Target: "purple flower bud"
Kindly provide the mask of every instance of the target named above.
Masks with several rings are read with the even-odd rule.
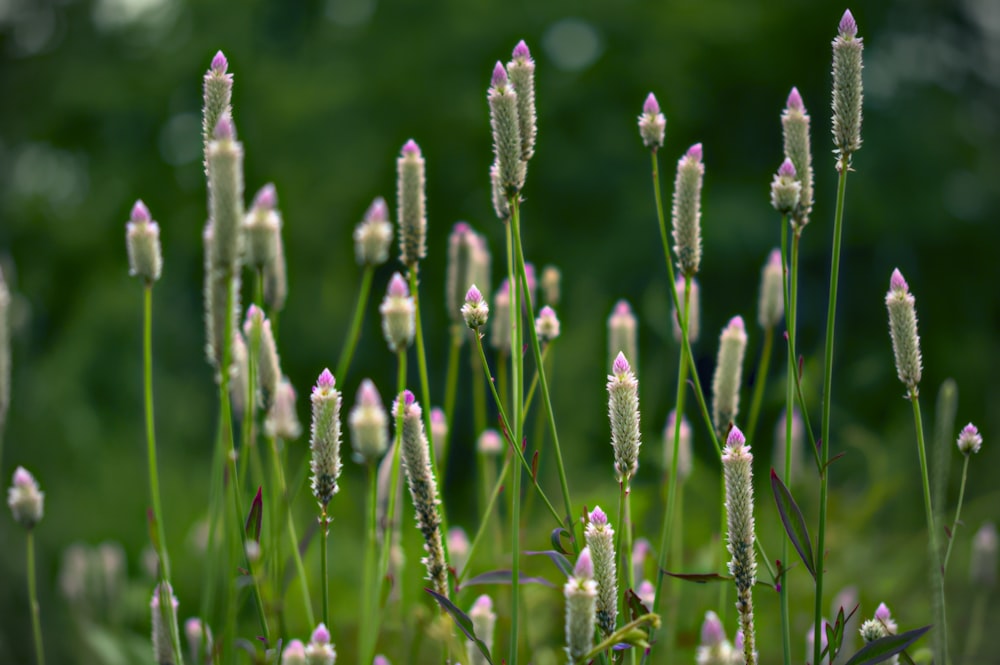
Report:
[[[388,259],[388,251],[392,236],[392,228],[386,203],[382,197],[376,197],[367,210],[362,221],[354,230],[355,251],[357,260],[360,264],[373,266],[385,263]]]
[[[623,352],[619,352],[613,363],[612,369],[612,373],[617,376],[620,375],[624,375],[632,370]]]
[[[243,223],[245,239],[245,264],[254,269],[262,270],[266,273],[273,270],[279,260],[279,254],[283,254],[280,232],[282,223],[281,218],[276,210],[277,196],[274,185],[270,183],[260,189],[255,196],[252,206]],[[283,263],[283,255],[280,259]]]
[[[336,652],[332,644],[330,644],[330,633],[323,623],[320,623],[313,632],[310,643],[306,646],[305,651],[306,661],[311,665],[333,665],[336,660]]]
[[[282,655],[282,665],[306,665],[306,657],[305,646],[301,640],[293,639],[284,647]]]
[[[404,406],[408,408],[414,405],[416,401],[415,396],[409,389],[403,390]]]
[[[232,119],[229,115],[223,115],[219,120],[214,129],[213,135],[215,139],[220,141],[233,140],[235,135],[235,128]]]
[[[16,521],[29,530],[42,519],[44,511],[44,494],[40,491],[39,486],[32,474],[19,465],[13,475],[13,485],[8,491],[8,504]]]
[[[413,156],[417,157],[421,156],[421,151],[417,143],[413,139],[409,139],[402,148],[401,152],[403,156]]]
[[[273,183],[267,183],[256,193],[253,203],[254,206],[268,210],[274,209],[277,204],[277,196],[275,187]]]
[[[367,378],[362,381],[358,390],[354,407],[349,415],[349,423],[352,445],[355,452],[355,459],[361,462],[372,463],[384,454],[388,445],[388,418],[379,393],[374,383]]]
[[[881,621],[885,622],[891,619],[891,614],[888,608],[884,602],[880,603],[875,612],[874,616]]]
[[[527,45],[522,39],[513,50],[512,59],[507,66],[507,72],[510,84],[517,93],[517,101],[518,121],[521,139],[521,157],[526,163],[533,155],[537,126],[535,102],[535,85],[534,80],[535,64],[530,55]]]
[[[694,160],[699,162],[703,160],[703,148],[701,143],[698,143],[691,146],[686,153],[686,156]]]
[[[477,451],[482,454],[487,455],[498,455],[502,450],[503,441],[499,433],[495,430],[491,429],[487,429],[482,432],[477,441]]]
[[[589,522],[599,526],[608,525],[608,518],[606,514],[599,506],[595,506],[594,510],[588,515]]]
[[[339,488],[337,481],[341,472],[340,445],[341,441],[340,413],[342,400],[340,392],[334,388],[335,382],[333,375],[327,369],[320,374],[311,396],[312,414],[310,444],[311,457],[310,461],[311,479],[311,489],[320,506],[325,508]]]
[[[957,441],[957,445],[962,454],[967,456],[973,453],[978,453],[982,445],[983,439],[977,428],[972,423],[968,423],[961,431]]]
[[[645,101],[643,107],[643,111],[645,114],[654,115],[660,113],[660,107],[654,93],[650,92]]]
[[[791,159],[786,157],[782,163],[778,170],[778,175],[784,177],[789,177],[794,178],[796,175],[796,171]]]
[[[907,293],[909,290],[908,285],[898,268],[893,271],[890,280],[890,291],[899,292]]]
[[[465,302],[460,310],[466,324],[470,329],[477,330],[487,323],[489,312],[489,308],[478,288],[473,284],[466,293]]]
[[[920,381],[922,373],[922,364],[915,306],[915,298],[909,291],[908,285],[897,268],[890,278],[890,289],[886,295],[885,302],[887,306],[891,337],[898,377],[912,393]]]
[[[703,152],[701,143],[692,146],[678,162],[675,181],[672,210],[672,233],[674,241],[674,249],[682,276],[694,276],[698,271],[702,249],[700,224],[701,210],[701,195],[704,176]]]
[[[801,95],[796,87],[793,87],[790,92],[787,99],[786,106],[789,109],[800,111],[804,111],[805,110],[803,101]]]
[[[524,40],[520,40],[513,50],[512,55],[513,59],[518,60],[527,60],[531,58],[529,49]]]
[[[850,10],[846,9],[843,15],[838,28],[840,36],[846,38],[852,38],[856,36],[858,31],[858,26]]]
[[[559,336],[560,332],[560,323],[555,312],[550,306],[546,305],[540,311],[535,323],[536,333],[542,343],[551,342]]]
[[[318,644],[329,644],[331,637],[329,631],[323,623],[320,623],[313,632],[311,638],[311,642]]]
[[[574,576],[581,579],[592,579],[594,574],[593,563],[589,547],[584,547],[578,556],[574,569]]]
[[[220,49],[211,60],[211,67],[212,71],[217,74],[225,74],[228,68],[228,62],[226,57]]]
[[[506,70],[501,62],[497,60],[492,75],[491,82],[491,86],[498,89],[506,86],[508,82],[508,78]]]
[[[650,92],[643,105],[643,113],[639,117],[639,129],[644,145],[655,151],[663,145],[665,135],[666,119],[660,111],[660,107],[654,94]]]
[[[726,640],[726,635],[721,620],[716,613],[712,611],[707,611],[701,629],[701,646],[706,647],[714,647],[723,644]]]
[[[130,221],[134,223],[147,223],[152,220],[149,211],[145,204],[141,200],[137,200],[132,209],[130,215]]]

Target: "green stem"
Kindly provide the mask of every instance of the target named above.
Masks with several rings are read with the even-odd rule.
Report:
[[[946,573],[955,537],[956,530],[959,524],[964,495],[967,479],[967,472],[969,464],[970,455],[965,455],[964,459],[962,477],[960,488],[960,492],[954,520],[942,568],[942,576]]]
[[[358,665],[366,665],[372,662],[374,646],[372,642],[372,633],[371,629],[375,622],[375,609],[378,603],[378,598],[374,597],[376,556],[377,502],[377,465],[373,462],[368,462],[368,497],[366,531],[366,545],[364,561],[364,572],[361,605],[361,619],[364,623],[361,629],[361,646],[358,652]]]
[[[633,631],[640,629],[645,626],[650,627],[653,631],[660,626],[660,618],[656,613],[651,613],[639,617],[632,621],[627,623],[617,630],[611,635],[594,647],[591,651],[575,662],[579,664],[587,663],[602,653],[609,650],[615,645],[621,642]]]
[[[628,617],[627,593],[629,589],[635,589],[634,570],[632,563],[632,542],[629,476],[626,476],[620,484],[619,509],[619,531],[618,535],[619,543],[615,550],[620,553],[619,560],[623,561],[625,572],[623,578],[625,583],[621,591],[621,608],[619,613],[623,618]],[[629,649],[629,662],[635,665],[636,659],[636,649]]]
[[[794,301],[788,284],[795,281],[795,260],[788,261],[788,216],[783,214],[781,221],[781,232],[783,279],[783,296],[787,336],[787,359],[785,425],[785,453],[783,477],[786,488],[790,482],[791,470],[793,409],[794,391],[794,374],[796,373],[794,343],[796,322]],[[788,578],[781,579],[781,587],[779,597],[784,665],[791,665],[790,613],[788,591]],[[782,538],[782,566],[788,566],[789,543],[787,538]]]
[[[472,382],[473,394],[473,415],[474,431],[476,436],[480,435],[486,428],[486,399],[484,386],[482,381],[477,378],[481,374],[480,369],[481,360],[475,354],[470,354],[470,364],[473,378]],[[474,331],[468,331],[474,335],[479,335]]]
[[[375,610],[371,627],[371,644],[373,648],[377,641],[382,614],[377,611],[382,592],[382,586],[387,575],[392,545],[400,464],[402,425],[405,403],[402,396],[406,386],[407,368],[406,349],[399,349],[397,353],[397,400],[395,416],[395,433],[393,446],[390,453],[392,457],[389,490],[381,550],[378,567],[378,577],[375,583],[374,606]]]
[[[451,332],[451,342],[447,367],[444,404],[444,409],[446,428],[446,434],[443,441],[439,443],[442,452],[441,467],[441,482],[443,482],[445,472],[454,414],[457,385],[459,370],[460,351],[464,341],[466,327],[462,324],[453,324]]]
[[[366,264],[364,268],[357,302],[352,321],[350,332],[344,343],[337,365],[336,378],[343,386],[352,360],[361,329],[368,300],[374,272],[374,265]]]
[[[515,239],[517,229],[515,220],[519,220],[519,195],[510,196],[511,222],[506,225],[507,237],[507,264],[510,289],[511,363],[511,384],[513,432],[507,431],[513,437],[513,446],[516,451],[521,451],[523,421],[522,416],[523,366],[523,352],[521,322],[521,288],[515,272],[515,253],[517,245]],[[520,597],[518,584],[520,567],[520,492],[521,470],[519,466],[512,469],[513,477],[511,499],[511,536],[512,578],[511,593],[512,597],[511,624],[509,654],[511,665],[516,665],[518,658],[519,608]]]
[[[564,526],[570,535],[574,550],[578,547],[575,531],[575,524],[572,518],[572,505],[551,399],[550,392],[546,376],[544,361],[534,323],[535,317],[531,298],[525,298],[529,323],[527,327],[531,341],[531,346],[538,373],[544,403],[552,437],[561,489],[565,508]],[[514,248],[520,282],[523,288],[523,293],[528,294],[527,276],[520,234],[520,221],[519,208],[515,205],[512,209],[511,225],[513,230]],[[517,284],[518,280],[512,280],[510,284]],[[523,357],[521,363],[523,373]]]
[[[768,374],[773,344],[774,331],[773,327],[767,327],[764,332],[763,348],[758,368],[749,416],[746,437],[746,441],[755,441],[754,435],[758,421]]]
[[[289,529],[289,538],[293,556],[293,560],[299,578],[305,611],[309,626],[315,626],[315,621],[309,593],[308,579],[299,549],[299,543],[294,521],[291,503],[287,488],[282,461],[279,454],[276,437],[271,436],[269,440],[272,453],[279,493],[285,505],[286,519]]]
[[[166,544],[159,484],[156,448],[152,372],[152,299],[153,283],[147,282],[144,290],[143,343],[144,404],[146,428],[148,471],[156,534],[156,549],[160,564],[159,569],[161,583],[170,584],[170,572]],[[162,611],[171,635],[171,644],[175,659],[179,664],[182,654],[173,614],[169,609],[169,603],[162,603]],[[40,630],[38,648],[40,657]],[[33,547],[33,542],[29,539],[29,546]]]
[[[26,535],[28,586],[29,599],[31,611],[34,645],[37,665],[44,665],[44,657],[40,618],[40,609],[37,596],[34,542],[34,533],[32,528],[28,528]]]
[[[982,637],[986,614],[987,602],[991,595],[990,589],[985,588],[981,588],[977,591],[973,603],[969,621],[969,628],[966,639],[963,663],[972,663],[976,662],[974,659],[980,642]]]
[[[848,157],[844,156],[838,162],[839,177],[833,234],[833,245],[826,331],[822,409],[821,436],[820,509],[816,556],[818,563],[816,567],[816,589],[814,609],[814,625],[818,631],[822,625],[823,609],[823,589],[825,558],[825,546],[829,475],[830,425],[832,398],[832,380],[836,307],[837,301],[843,220],[847,175],[849,170]],[[814,663],[819,663],[821,654],[821,640],[817,639],[814,646]]]
[[[932,604],[935,616],[935,624],[940,627],[936,632],[937,638],[934,642],[935,662],[944,665],[948,664],[947,626],[943,569],[941,562],[937,531],[934,522],[933,505],[931,500],[928,469],[921,413],[918,396],[918,390],[915,385],[910,387],[908,396],[913,406],[914,418],[917,440],[929,541],[931,565],[932,596]]]
[[[322,618],[324,625],[330,626],[329,619],[329,589],[328,566],[328,550],[329,520],[326,510],[326,506],[322,506],[319,521],[322,532],[320,544],[321,552],[321,571],[322,587],[321,591],[322,603]]]
[[[503,486],[504,481],[510,467],[511,457],[507,456],[499,476],[495,482],[486,504],[480,524],[470,546],[466,563],[461,572],[460,570],[457,581],[459,585],[468,575],[475,552],[491,521],[491,516]]]

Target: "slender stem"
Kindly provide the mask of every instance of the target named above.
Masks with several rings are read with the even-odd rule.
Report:
[[[366,519],[366,544],[364,562],[364,572],[361,605],[362,610],[361,615],[364,624],[361,630],[361,644],[358,654],[358,665],[366,665],[372,662],[372,652],[374,648],[371,629],[375,621],[374,613],[379,599],[374,596],[376,555],[377,503],[377,465],[370,461],[367,465],[368,473],[368,489]]]
[[[521,447],[523,423],[522,416],[523,365],[523,351],[521,331],[521,287],[515,272],[515,253],[517,245],[515,238],[517,229],[515,220],[519,220],[519,195],[510,196],[511,222],[506,225],[507,237],[507,264],[510,289],[511,363],[512,384],[511,382],[513,422],[513,447],[519,452]],[[519,609],[520,535],[520,492],[521,470],[519,466],[512,469],[513,477],[511,499],[512,596],[511,623],[509,654],[511,665],[516,665],[518,658]]]
[[[37,665],[44,665],[44,657],[40,618],[40,609],[38,601],[36,581],[34,541],[34,531],[29,527],[26,531],[26,547],[29,599],[31,610],[34,643]]]
[[[935,616],[935,622],[940,628],[936,631],[937,637],[934,643],[935,651],[935,662],[945,665],[948,663],[948,642],[943,570],[937,532],[934,521],[933,505],[931,500],[928,469],[921,413],[917,386],[910,386],[908,397],[913,405],[914,418],[921,471],[923,492],[928,532],[931,565],[932,605]]]
[[[402,395],[406,385],[407,369],[407,358],[405,349],[400,349],[397,353],[397,404],[395,416],[395,433],[393,446],[391,452],[392,458],[389,489],[381,549],[378,567],[378,577],[375,584],[375,609],[371,629],[371,644],[373,648],[377,640],[382,614],[377,611],[378,603],[381,598],[382,586],[388,572],[393,536],[393,523],[395,518],[397,490],[399,477],[402,424],[405,405]]]
[[[835,325],[844,207],[848,167],[848,157],[843,156],[838,163],[839,176],[833,234],[833,245],[826,331],[821,431],[821,440],[820,507],[816,557],[818,561],[816,568],[816,589],[814,611],[814,626],[817,631],[821,629],[823,612],[823,589],[825,558],[825,546],[829,475],[830,423],[832,399],[832,381]],[[814,646],[814,663],[819,663],[821,654],[821,640],[817,639]]]
[[[526,414],[529,411],[533,401],[539,382],[540,373],[536,369],[524,401],[524,410]],[[549,348],[551,348],[551,343],[545,345],[545,347],[542,352],[542,362],[544,363],[548,358],[549,352]],[[536,436],[536,440],[542,437]]]
[[[322,531],[320,544],[321,549],[322,609],[322,618],[324,625],[329,626],[329,590],[328,567],[328,550],[329,520],[325,505],[321,507],[321,512],[319,520],[320,527]]]
[[[453,421],[459,368],[460,352],[465,339],[465,326],[461,324],[453,324],[451,332],[451,342],[447,367],[444,404],[444,411],[446,427],[444,441],[438,442],[442,452],[441,466],[442,482],[444,477]]]
[[[774,327],[769,327],[764,330],[764,339],[762,352],[756,375],[756,380],[749,415],[746,440],[755,442],[754,436],[759,417],[764,391],[766,386],[773,345]]]
[[[152,372],[152,299],[153,283],[148,281],[144,288],[143,345],[144,403],[147,446],[147,455],[150,490],[156,533],[156,549],[159,560],[160,583],[169,584],[170,578],[169,562],[166,545],[162,507],[160,495],[156,449]],[[166,603],[162,603],[163,612],[171,637],[171,645],[175,659],[179,662],[182,654],[173,614]],[[33,543],[29,530],[29,546],[33,548]],[[41,656],[39,631],[39,655]]]
[[[980,588],[975,595],[969,620],[969,628],[965,644],[963,663],[972,663],[976,662],[974,659],[983,634],[984,622],[986,612],[987,602],[991,595],[989,588]]]
[[[336,378],[343,385],[352,360],[361,329],[368,300],[374,272],[374,265],[366,264],[364,268],[357,302],[352,321],[350,332],[344,343],[337,365]]]
[[[964,459],[962,477],[960,488],[960,492],[954,521],[952,526],[948,544],[942,567],[942,576],[946,573],[955,537],[956,530],[959,524],[964,495],[967,479],[967,472],[969,464],[970,455],[965,455]]]
[[[493,511],[496,505],[497,500],[502,489],[504,481],[509,470],[512,457],[507,456],[498,478],[496,479],[492,490],[487,501],[480,524],[470,546],[465,566],[459,573],[457,580],[459,584],[466,579],[471,568],[471,564],[475,552],[479,543],[486,531]]]
[[[417,277],[417,263],[410,265],[408,270],[410,291],[414,302],[416,335],[415,342],[417,352],[420,386],[426,435],[429,443],[429,453],[432,473],[438,481],[440,490],[443,495],[444,488],[444,479],[439,470],[431,420],[431,412],[432,408],[430,395],[425,347],[422,329],[420,302]],[[441,521],[440,528],[442,534],[448,534],[448,524],[445,504],[441,502],[438,507]],[[442,545],[445,561],[449,560],[447,542],[447,538],[442,538]]]
[[[611,635],[594,647],[591,651],[574,662],[580,664],[589,662],[603,652],[607,651],[620,642],[633,631],[639,629],[644,626],[648,626],[654,629],[660,626],[660,617],[654,613],[650,613],[639,617],[632,621],[627,623],[617,630]]]
[[[271,436],[269,439],[280,497],[285,505],[286,519],[289,529],[289,538],[293,556],[293,560],[299,578],[305,611],[309,626],[316,625],[310,598],[308,579],[299,549],[298,537],[295,525],[282,462],[280,458],[276,437]]]
[[[572,506],[566,474],[545,370],[544,359],[534,324],[535,316],[531,299],[526,297],[525,300],[530,324],[526,326],[529,332],[534,360],[536,365],[544,403],[552,437],[557,467],[565,509],[564,526],[570,535],[574,550],[577,548],[577,542],[574,522],[572,518]],[[514,212],[511,219],[517,268],[524,294],[528,294],[527,277],[523,252],[520,236],[520,215],[517,207],[511,207]]]
[[[795,280],[795,261],[788,262],[788,216],[783,214],[781,221],[781,241],[783,276],[783,295],[787,337],[787,359],[785,423],[785,452],[783,478],[786,487],[790,484],[792,445],[792,418],[794,394],[794,375],[797,370],[795,363],[794,340],[796,323],[794,303],[788,283]],[[781,579],[779,597],[784,665],[791,665],[790,613],[788,591],[788,577]],[[787,538],[783,538],[781,559],[783,567],[788,565],[789,543]]]
[[[480,370],[481,361],[476,354],[470,354],[470,364],[472,371],[473,378],[472,382],[473,394],[473,415],[474,431],[477,436],[483,432],[486,428],[486,399],[484,386],[482,381],[477,378],[481,373]],[[479,335],[474,331],[468,331],[473,335]]]
[[[619,539],[624,546],[616,548],[620,555],[619,559],[624,562],[625,575],[623,576],[624,582],[621,591],[621,606],[620,615],[624,618],[628,617],[627,593],[629,589],[635,589],[634,568],[632,564],[632,539],[631,518],[629,476],[626,476],[620,484],[620,502]],[[635,665],[637,656],[636,649],[629,649],[629,663]]]

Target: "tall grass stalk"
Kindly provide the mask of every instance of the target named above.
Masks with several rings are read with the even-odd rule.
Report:
[[[515,239],[516,235],[515,220],[519,220],[519,196],[515,194],[509,198],[511,221],[506,226],[507,264],[510,293],[511,359],[511,395],[513,430],[507,430],[512,439],[512,444],[516,451],[520,451],[523,434],[522,401],[523,379],[523,350],[521,332],[521,296],[523,292],[515,272]],[[509,656],[511,665],[517,665],[518,634],[519,630],[520,516],[520,492],[521,470],[519,465],[512,470],[513,476],[511,498],[511,549],[512,563],[510,652]]]
[[[372,264],[366,263],[364,267],[357,302],[353,316],[350,331],[344,343],[336,367],[336,376],[340,382],[344,384],[357,344],[364,318],[365,311],[368,301],[375,268]]]
[[[830,429],[835,323],[843,221],[847,176],[849,169],[849,156],[842,156],[838,162],[839,175],[833,233],[833,244],[830,279],[824,360],[824,374],[822,400],[822,407],[820,465],[820,491],[819,524],[817,533],[815,602],[814,607],[814,626],[819,627],[823,625],[823,587],[824,579],[826,527],[828,504]],[[821,640],[815,639],[813,663],[819,663],[822,650]]]
[[[932,590],[932,606],[937,629],[934,641],[935,661],[942,665],[948,665],[948,640],[943,567],[941,563],[941,552],[934,517],[933,504],[931,499],[928,468],[918,390],[915,385],[908,390],[908,399],[912,402],[915,427],[928,532],[930,560],[930,574]]]
[[[159,575],[161,585],[170,583],[170,575],[160,494],[156,447],[152,377],[152,302],[153,282],[147,282],[144,287],[143,343],[144,405],[146,426],[147,454],[150,489],[156,535],[155,547],[159,563]],[[163,603],[160,608],[171,635],[171,645],[176,662],[180,663],[182,654],[173,614],[169,608],[169,603]],[[33,533],[29,528],[28,537],[30,575],[29,584],[34,587]],[[36,650],[41,664],[40,628],[36,626]],[[37,598],[32,591],[32,603],[33,621],[37,621]]]
[[[786,487],[790,485],[791,474],[792,436],[795,376],[797,369],[795,345],[797,294],[797,269],[799,229],[796,227],[790,258],[788,246],[789,217],[783,214],[781,221],[781,237],[784,309],[786,326],[787,364],[785,405],[785,455],[782,476]],[[784,665],[791,665],[790,617],[787,578],[782,578],[779,597]],[[789,539],[782,539],[782,564],[787,570],[789,554]]]
[[[372,624],[375,618],[379,598],[374,594],[377,585],[376,574],[377,488],[377,464],[371,459],[367,464],[368,485],[365,532],[366,542],[364,560],[363,579],[361,603],[361,628],[359,638],[358,661],[359,665],[366,665],[371,662],[371,652],[374,648],[372,637]]]
[[[316,626],[311,600],[308,579],[299,549],[299,542],[292,511],[291,498],[289,494],[284,472],[283,464],[279,452],[278,441],[276,437],[270,436],[269,441],[280,500],[284,503],[285,511],[285,520],[288,526],[288,531],[293,560],[303,596],[303,605],[309,626]],[[280,522],[275,522],[274,527],[280,530]]]
[[[941,568],[941,574],[943,577],[946,573],[955,537],[956,530],[960,521],[961,510],[963,505],[970,455],[965,455],[964,458],[962,476],[960,487],[960,491],[954,521],[951,528],[945,555]]]
[[[34,646],[37,665],[44,665],[44,654],[40,618],[40,610],[38,599],[36,580],[36,570],[34,546],[34,529],[29,527],[26,531],[26,549],[29,599],[30,604]]]

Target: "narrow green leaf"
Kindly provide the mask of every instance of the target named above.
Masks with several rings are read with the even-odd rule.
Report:
[[[703,573],[705,574],[691,573],[687,574],[681,573],[673,573],[666,571],[662,571],[667,575],[679,579],[696,583],[703,584],[711,582],[727,582],[733,579],[731,576],[724,576],[717,573]]]
[[[540,555],[547,556],[565,577],[571,577],[573,573],[573,565],[564,554],[554,550],[546,551],[525,551],[524,554],[529,556]]]
[[[511,570],[497,570],[480,574],[464,582],[463,586],[468,586],[492,584],[512,584],[513,578]],[[519,572],[519,584],[539,584],[555,589],[555,585],[544,578],[538,577],[527,576]]]
[[[550,540],[555,550],[567,556],[569,553],[562,545],[562,537],[564,536],[571,539],[571,534],[565,528],[557,527],[551,533]]]
[[[903,651],[923,636],[932,627],[928,625],[924,627],[905,632],[897,635],[892,635],[875,640],[867,644],[850,658],[845,665],[871,665],[882,662]]]
[[[812,547],[804,517],[790,492],[772,468],[771,473],[771,485],[781,520],[789,538],[807,569],[815,580],[816,576],[816,570]]]
[[[471,619],[461,610],[456,606],[446,597],[437,593],[430,588],[423,589],[432,596],[438,603],[453,619],[460,630],[465,634],[467,638],[474,642],[488,663],[493,664],[490,653],[486,646],[480,639],[476,637]]]
[[[262,489],[259,485],[258,491],[253,501],[245,523],[245,532],[248,539],[252,539],[259,544],[262,521],[263,502],[262,499]]]

